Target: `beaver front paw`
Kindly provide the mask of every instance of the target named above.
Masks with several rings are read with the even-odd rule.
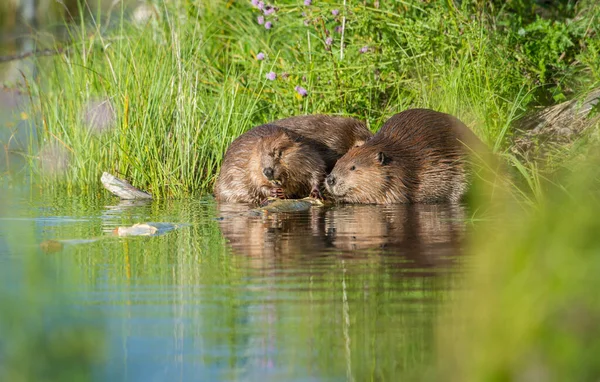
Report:
[[[287,199],[287,198],[283,189],[284,188],[279,187],[277,188],[272,188],[270,191],[270,196],[275,198],[282,199]]]
[[[313,188],[309,196],[312,198],[320,200],[324,200],[324,199],[319,189],[315,188]]]

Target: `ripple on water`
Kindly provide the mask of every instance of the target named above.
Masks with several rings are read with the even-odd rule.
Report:
[[[58,203],[43,201],[20,204],[15,216],[35,222],[35,239],[41,241],[50,239],[73,240],[60,252],[46,255],[63,274],[69,268],[75,276],[68,287],[72,307],[105,320],[110,353],[104,369],[107,377],[131,380],[325,380],[410,379],[430,366],[437,310],[451,284],[450,277],[461,264],[461,247],[465,235],[464,210],[461,206],[422,205],[314,207],[306,212],[252,216],[247,215],[248,206],[215,204],[211,199],[144,203],[118,203],[113,199],[80,199]],[[157,237],[116,238],[109,235],[115,226],[158,221],[189,225]],[[2,218],[0,225],[9,230],[10,218]],[[0,256],[9,250],[1,247]]]

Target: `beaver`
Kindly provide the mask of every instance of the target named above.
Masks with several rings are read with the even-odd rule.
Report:
[[[227,150],[214,189],[217,200],[223,202],[244,202],[258,204],[270,196],[282,198],[297,198],[310,196],[322,199],[320,189],[326,175],[333,167],[336,161],[352,147],[360,145],[372,135],[365,125],[354,119],[319,115],[293,117],[256,127],[238,137]]]
[[[333,158],[329,158],[328,171],[332,169],[338,159],[348,152],[349,149],[362,145],[373,135],[363,122],[353,118],[325,115],[306,115],[304,116],[297,116],[275,121],[274,124],[295,132],[307,138],[317,141],[324,145],[330,150]]]
[[[451,115],[427,109],[410,109],[395,115],[389,119],[375,135],[363,145],[352,149],[339,160],[326,180],[327,190],[337,201],[355,203],[387,204],[394,203],[424,203],[459,202],[467,190],[467,156],[473,150],[481,150],[483,144],[467,126]]]

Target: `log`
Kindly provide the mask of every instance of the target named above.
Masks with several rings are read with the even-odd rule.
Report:
[[[138,200],[143,199],[147,200],[152,199],[152,195],[133,186],[125,180],[116,177],[104,171],[101,178],[102,185],[109,191],[113,194],[124,200]]]

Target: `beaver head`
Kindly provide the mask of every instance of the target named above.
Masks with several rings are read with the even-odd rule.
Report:
[[[260,168],[263,176],[274,186],[281,186],[288,192],[293,193],[298,191],[299,184],[307,183],[311,173],[316,170],[323,171],[322,159],[316,158],[315,152],[309,145],[305,143],[302,137],[290,131],[282,129],[279,131],[269,136],[263,137],[257,146],[257,150],[260,155]]]
[[[368,142],[363,145],[352,149],[337,162],[333,170],[326,179],[326,187],[329,193],[338,201],[352,203],[369,203],[380,204],[407,200],[407,186],[404,182],[404,168],[396,163],[392,156],[387,154],[380,145],[373,145]]]

